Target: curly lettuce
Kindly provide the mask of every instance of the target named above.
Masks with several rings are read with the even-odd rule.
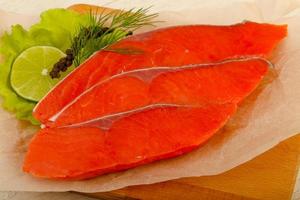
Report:
[[[71,46],[71,38],[76,32],[79,26],[88,24],[89,16],[77,13],[73,11],[62,9],[51,9],[42,13],[40,22],[30,27],[29,30],[25,30],[21,25],[16,25],[12,26],[10,34],[6,31],[0,39],[0,53],[4,60],[0,65],[0,94],[3,98],[2,106],[9,111],[15,113],[16,118],[28,121],[36,125],[40,123],[32,116],[32,111],[36,103],[27,100],[17,95],[11,87],[9,79],[11,67],[16,57],[23,51],[30,47],[40,45],[56,47],[64,51]]]

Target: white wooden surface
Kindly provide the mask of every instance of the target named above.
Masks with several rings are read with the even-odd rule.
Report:
[[[176,0],[176,3],[170,3],[170,0],[44,0],[40,1],[32,0],[0,0],[0,9],[13,12],[30,14],[34,14],[38,13],[43,10],[51,8],[62,7],[66,7],[75,3],[87,3],[99,5],[113,6],[125,9],[129,9],[135,7],[143,6],[144,7],[154,5],[156,10],[160,10],[168,5],[168,8],[173,10],[182,9],[185,7],[188,7],[196,3],[207,4],[214,2],[221,1],[223,0],[212,0],[208,1],[202,0]],[[0,200],[62,200],[92,200],[92,198],[84,197],[80,195],[73,193],[46,193],[24,192],[0,192]],[[299,173],[294,193],[293,200],[300,200],[300,173]]]

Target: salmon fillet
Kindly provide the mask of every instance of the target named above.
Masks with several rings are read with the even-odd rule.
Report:
[[[110,51],[99,51],[75,70],[66,78],[62,81],[43,99],[39,103],[34,110],[33,114],[40,122],[45,123],[52,117],[83,92],[97,83],[116,74],[136,69],[163,66],[173,67],[194,64],[217,62],[227,59],[252,56],[256,56],[267,57],[278,42],[286,36],[288,28],[284,25],[261,24],[252,22],[246,22],[244,23],[228,26],[195,25],[171,27],[156,30],[145,33],[134,35],[123,40],[110,47],[111,50],[130,49],[137,50],[142,53],[129,55]]]
[[[168,107],[153,109],[135,114],[116,121],[108,131],[104,131],[97,127],[57,128],[48,129],[50,128],[41,129],[35,136],[30,145],[24,163],[23,170],[38,177],[60,179],[85,179],[94,177],[103,174],[123,170],[158,160],[177,156],[190,151],[202,144],[224,125],[230,116],[234,113],[236,107],[233,103],[225,105],[212,105],[201,108],[189,107]]]
[[[145,107],[149,105],[164,104],[169,104],[190,105],[199,106],[207,104],[215,104],[238,103],[254,90],[269,69],[269,62],[259,58],[248,59],[224,62],[225,63],[183,67],[177,68],[181,70],[173,70],[169,68],[154,68],[147,70],[133,71],[98,84],[87,90],[81,95],[73,101],[61,112],[57,114],[51,123],[45,123],[49,127],[57,127],[66,126],[79,123],[83,124],[89,121],[94,121],[106,116],[116,114],[141,107]]]
[[[110,47],[110,51],[99,51],[75,70],[55,87],[35,108],[34,114],[46,127],[37,133],[30,144],[24,161],[23,170],[35,176],[54,179],[77,180],[91,178],[102,174],[120,171],[159,160],[174,157],[189,152],[203,144],[225,125],[229,118],[235,113],[237,105],[257,87],[267,72],[270,62],[266,59],[279,41],[286,37],[286,26],[248,22],[230,26],[214,26],[202,25],[171,27],[157,30],[133,36],[123,40]],[[122,54],[117,51],[128,49],[138,51],[138,54]]]

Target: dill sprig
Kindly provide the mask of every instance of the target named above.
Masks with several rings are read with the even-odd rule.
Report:
[[[129,35],[134,31],[142,26],[151,25],[155,23],[153,19],[159,15],[155,13],[153,14],[147,14],[150,8],[141,8],[136,10],[132,9],[128,11],[112,11],[106,14],[104,9],[100,14],[90,12],[90,20],[88,27],[84,27],[80,27],[79,31],[77,36],[73,38],[72,43],[71,49],[73,50],[75,56],[74,61],[74,65],[77,66],[85,60],[96,51],[103,49],[125,37]],[[90,31],[84,31],[88,28]]]
[[[148,14],[151,7],[147,8],[133,9],[126,11],[116,11],[106,12],[106,9],[99,13],[90,11],[89,16],[89,21],[85,26],[80,26],[76,32],[75,36],[71,40],[71,47],[67,50],[72,53],[72,57],[70,55],[69,58],[72,58],[72,64],[78,66],[87,59],[95,52],[102,49],[106,49],[109,51],[117,51],[120,53],[128,54],[132,54],[141,53],[137,50],[126,49],[114,50],[107,48],[112,44],[127,36],[132,34],[136,30],[141,27],[151,25],[159,21],[153,21],[153,19],[159,15],[156,13],[152,14]],[[55,64],[50,74],[52,78],[59,78],[59,72],[64,70],[71,65],[69,61],[68,65],[64,63],[67,59],[62,59],[57,63]]]

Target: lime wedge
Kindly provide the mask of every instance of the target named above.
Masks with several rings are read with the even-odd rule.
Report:
[[[55,63],[59,61],[60,58],[66,56],[61,50],[54,47],[46,46],[35,46],[27,49],[22,52],[15,60],[12,66],[10,78],[10,82],[12,87],[17,94],[22,97],[28,100],[34,101],[38,101],[61,79],[52,79],[49,74]]]

